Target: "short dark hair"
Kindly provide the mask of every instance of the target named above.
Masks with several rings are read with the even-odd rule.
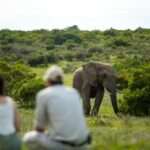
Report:
[[[0,95],[4,95],[4,88],[5,84],[4,79],[1,75],[0,78]]]

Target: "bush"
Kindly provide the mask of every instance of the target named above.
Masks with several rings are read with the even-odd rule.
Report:
[[[118,75],[116,83],[117,83],[117,89],[120,90],[126,89],[128,86],[128,80],[126,76],[124,75],[120,75],[122,74]]]
[[[104,31],[104,35],[109,36],[116,36],[117,34],[117,30],[111,28],[111,29]]]
[[[112,44],[114,44],[116,46],[129,46],[131,44],[127,43],[129,42],[121,38],[117,38],[119,39],[115,39]]]
[[[38,91],[44,87],[44,85],[42,79],[39,79],[37,78],[35,73],[33,73],[31,69],[27,65],[23,64],[21,64],[18,62],[11,64],[7,62],[1,60],[0,63],[0,75],[3,76],[6,82],[6,94],[12,96],[19,105],[25,107],[33,107],[35,104],[35,96]]]
[[[17,84],[13,94],[17,97],[19,102],[22,105],[20,106],[27,107],[34,107],[35,105],[35,96],[39,90],[41,90],[44,86],[43,81],[40,79],[32,78],[34,79],[26,80],[25,80]]]
[[[121,102],[121,108],[123,112],[128,113],[134,115],[141,116],[146,115],[150,115],[150,65],[142,65],[144,66],[133,70],[131,77],[129,80],[128,87],[128,89],[124,90],[123,95]]]
[[[36,66],[40,64],[47,64],[48,62],[48,60],[47,55],[42,55],[38,54],[40,55],[32,56],[28,61],[28,63],[32,66]]]
[[[97,53],[95,52],[102,53],[103,51],[104,50],[100,47],[92,47],[88,49],[88,52],[91,53]]]
[[[4,77],[6,81],[6,91],[7,89],[8,93],[11,93],[11,89],[12,89],[14,84],[21,81],[23,79],[28,78],[32,78],[36,75],[33,73],[32,73],[30,68],[23,64],[18,63],[12,64],[9,63],[4,61],[0,61],[0,75]]]

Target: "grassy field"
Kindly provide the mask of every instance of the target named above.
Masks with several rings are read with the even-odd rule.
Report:
[[[150,118],[140,118],[128,116],[124,116],[120,118],[116,117],[114,113],[113,112],[109,98],[107,94],[106,93],[105,99],[104,99],[101,107],[100,112],[98,117],[92,118],[91,117],[87,118],[86,119],[89,129],[91,132],[93,136],[93,142],[91,146],[91,150],[150,150]],[[32,125],[34,116],[34,114],[33,110],[29,109],[20,109],[22,121],[22,135],[26,132],[32,129]],[[67,85],[71,85],[72,77],[73,76],[69,74],[65,76],[65,82]],[[43,71],[40,70],[41,75]],[[27,150],[25,147],[23,150]]]
[[[122,118],[117,118],[114,114],[111,108],[111,106],[108,100],[109,99],[105,99],[101,108],[101,115],[95,118],[90,118],[90,117],[86,119],[89,129],[91,132],[93,136],[93,143],[91,147],[92,150],[150,150],[150,118],[139,118],[127,116],[125,116]],[[22,134],[32,129],[33,117],[33,110],[28,109],[30,110],[21,109],[22,121]]]

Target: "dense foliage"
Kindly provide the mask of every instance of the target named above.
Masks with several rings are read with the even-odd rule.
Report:
[[[5,79],[6,89],[5,93],[8,95],[12,96],[21,106],[34,106],[35,102],[34,103],[36,92],[38,91],[44,86],[42,81],[41,80],[36,78],[36,74],[32,72],[31,68],[30,67],[20,63],[21,62],[18,62],[11,64],[5,61],[0,61],[0,76],[1,76]]]
[[[46,30],[24,31],[13,31],[6,29],[0,31],[0,74],[5,76],[7,82],[6,87],[6,92],[13,97],[23,106],[34,106],[34,99],[36,92],[44,86],[40,77],[33,72],[31,67],[43,67],[56,63],[63,67],[65,73],[71,73],[82,64],[91,60],[111,63],[118,72],[118,87],[121,99],[121,110],[124,112],[136,115],[149,115],[150,99],[149,95],[150,91],[149,65],[150,61],[150,29],[139,28],[133,31],[131,30],[119,30],[111,29],[104,31],[81,31],[76,25],[62,30],[55,29],[50,31]]]
[[[32,66],[36,66],[41,64],[56,63],[61,60],[70,61],[87,61],[91,60],[106,61],[106,62],[110,61],[112,56],[125,57],[129,55],[135,55],[138,57],[142,55],[149,57],[150,53],[149,49],[150,45],[150,29],[145,29],[139,28],[133,31],[131,30],[123,30],[125,31],[120,30],[110,29],[102,32],[97,30],[93,31],[81,31],[77,26],[73,26],[62,30],[55,29],[50,31],[46,30],[39,30],[24,32],[26,31],[12,31],[7,29],[0,31],[0,57],[7,57],[7,59],[17,60],[20,59],[26,63]]]
[[[18,98],[20,105],[24,107],[34,107],[35,105],[35,100],[37,92],[43,88],[44,86],[43,81],[41,79],[33,78],[32,79],[28,79],[23,81],[23,84],[22,82],[17,84],[16,87],[16,89],[13,94],[15,95],[16,99]]]
[[[139,68],[133,69],[131,75],[131,76],[129,79],[128,88],[125,89],[123,93],[122,107],[122,111],[128,113],[135,115],[141,116],[144,115],[150,115],[150,65],[144,65]]]

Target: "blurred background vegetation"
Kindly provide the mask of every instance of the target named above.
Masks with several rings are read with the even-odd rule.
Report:
[[[61,30],[55,29],[50,31],[45,29],[30,31],[13,31],[6,29],[0,31],[0,74],[6,78],[7,87],[6,93],[14,97],[20,106],[25,107],[34,107],[34,97],[36,92],[40,89],[44,87],[41,77],[44,69],[53,64],[58,64],[63,68],[67,76],[70,80],[74,71],[83,64],[92,61],[96,61],[106,63],[110,63],[118,71],[118,78],[117,83],[118,87],[120,108],[123,113],[128,113],[134,115],[150,115],[150,44],[150,29],[139,28],[135,30],[121,30],[111,29],[104,31],[82,31],[75,25]]]

